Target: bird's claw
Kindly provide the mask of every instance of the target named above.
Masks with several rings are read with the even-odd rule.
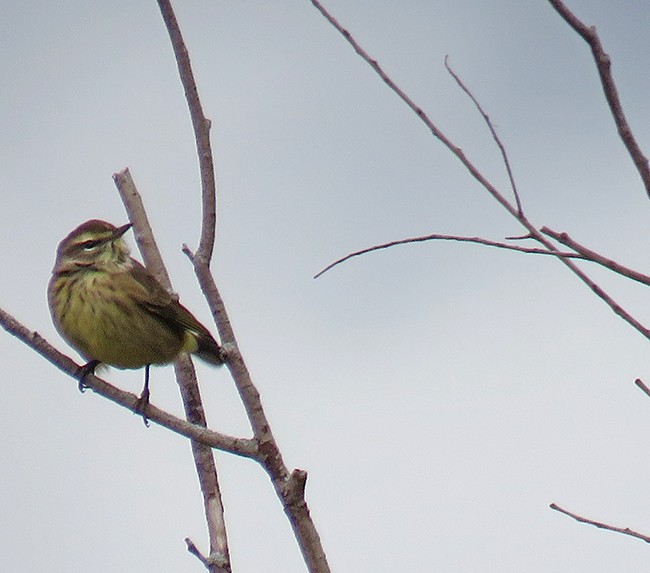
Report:
[[[85,392],[88,387],[85,382],[86,377],[89,375],[94,375],[95,368],[101,363],[97,360],[92,360],[78,368],[77,375],[79,379],[78,388],[81,393]]]

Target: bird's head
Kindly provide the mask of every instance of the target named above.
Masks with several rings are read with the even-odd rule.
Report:
[[[81,224],[67,235],[58,246],[56,262],[53,272],[57,274],[83,270],[118,271],[130,268],[131,264],[130,251],[122,237],[131,227],[131,223],[118,227],[101,220],[94,219]]]

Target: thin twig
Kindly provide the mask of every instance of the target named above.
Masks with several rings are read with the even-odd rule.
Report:
[[[520,218],[519,212],[484,176],[479,170],[465,155],[461,148],[456,146],[433,122],[422,108],[409,97],[382,68],[377,61],[370,56],[348,30],[343,27],[326,9],[319,0],[310,0],[313,5],[323,16],[347,41],[361,58],[368,63],[379,76],[389,87],[418,117],[438,140],[455,155],[471,175],[513,216]]]
[[[483,109],[481,105],[471,91],[466,86],[459,76],[453,71],[448,62],[448,56],[445,55],[444,64],[448,72],[452,76],[459,86],[469,97],[485,121],[492,136],[501,153],[503,161],[511,186],[519,215],[523,215],[523,208],[509,160],[506,148],[502,143],[488,115]]]
[[[350,259],[370,252],[389,248],[398,245],[436,240],[453,241],[474,243],[509,250],[532,254],[550,255],[551,256],[584,259],[585,257],[580,254],[567,252],[551,251],[546,249],[525,247],[490,240],[478,237],[473,237],[437,234],[429,234],[429,235],[397,240],[377,245],[353,252],[333,262],[317,273],[313,278],[317,278],[334,267]]]
[[[567,233],[561,232],[557,232],[545,226],[541,228],[541,232],[549,236],[580,254],[583,258],[601,265],[616,273],[646,285],[650,285],[650,276],[629,268],[586,247],[572,239]]]
[[[376,60],[372,59],[356,40],[323,6],[318,0],[310,1],[323,16],[346,40],[353,48],[372,68],[389,87],[395,92],[397,96],[413,110],[421,121],[426,125],[433,135],[441,141],[461,162],[469,172],[501,206],[507,210],[527,231],[530,236],[550,251],[559,252],[558,248],[531,223],[528,218],[506,199],[504,195],[491,184],[465,155],[460,148],[453,144],[438,127],[434,125],[425,112],[389,77]],[[645,337],[650,339],[650,330],[642,324],[623,308],[568,257],[558,256],[557,258],[566,266],[620,317],[633,327]]]
[[[190,538],[185,538],[185,542],[187,547],[188,552],[196,556],[199,561],[203,564],[206,569],[210,570],[211,567],[216,566],[221,567],[225,567],[227,564],[223,557],[211,555],[210,557],[205,557]]]
[[[549,507],[554,510],[564,514],[574,519],[579,522],[588,524],[603,529],[619,533],[637,538],[649,543],[650,543],[650,537],[626,527],[626,528],[617,527],[600,522],[585,518],[579,515],[562,508],[553,502]]]
[[[256,442],[250,439],[232,437],[185,421],[149,403],[147,410],[147,417],[151,421],[176,433],[211,447],[243,457],[256,459],[259,455]],[[76,364],[72,359],[60,352],[50,344],[38,333],[29,329],[8,313],[0,308],[0,325],[10,334],[17,338],[63,372],[67,374],[77,382],[80,365]],[[99,395],[135,413],[140,413],[137,408],[138,397],[131,393],[124,391],[93,375],[88,375],[84,380],[85,385]]]
[[[650,396],[650,388],[640,379],[636,379],[635,382],[636,386],[640,388],[649,398]]]
[[[647,158],[640,148],[627,121],[613,76],[611,72],[611,59],[604,50],[595,27],[586,26],[561,0],[549,0],[549,2],[571,28],[587,42],[590,47],[600,78],[601,84],[619,135],[632,159],[640,175],[648,195],[650,197],[650,166]]]
[[[196,556],[206,569],[209,568],[209,562],[207,558],[203,555],[190,538],[185,538],[185,542],[187,547],[188,552]]]
[[[203,496],[206,520],[210,541],[210,555],[224,558],[219,560],[215,559],[208,570],[212,573],[230,573],[227,535],[214,455],[211,449],[200,443],[192,441],[191,445],[196,469]],[[158,270],[156,277],[163,286],[171,291],[171,284],[151,229],[141,197],[128,171],[124,170],[113,177],[134,229],[143,258],[148,268]],[[207,424],[195,370],[190,358],[182,354],[175,363],[175,370],[187,419],[192,423],[206,428]],[[222,567],[216,566],[217,562],[227,564]]]
[[[210,122],[204,115],[192,69],[188,51],[184,42],[180,28],[169,0],[157,0],[164,21],[169,35],[177,64],[180,78],[188,105],[194,131],[201,178],[202,191],[202,225],[198,252],[200,258],[205,258],[209,265],[213,252],[215,240],[216,214],[216,180],[214,176],[214,170],[213,157],[210,142]]]

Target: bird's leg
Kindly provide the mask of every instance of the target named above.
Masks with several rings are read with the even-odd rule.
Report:
[[[77,375],[79,378],[79,383],[78,385],[79,391],[83,393],[87,387],[85,383],[85,378],[89,375],[94,375],[95,368],[100,364],[100,361],[93,359],[88,362],[82,366],[77,370]]]
[[[149,403],[150,394],[149,387],[149,374],[150,366],[148,363],[145,367],[145,381],[143,389],[141,394],[136,405],[135,412],[133,413],[138,413],[142,416],[145,426],[148,426],[149,424],[146,414],[144,410]]]

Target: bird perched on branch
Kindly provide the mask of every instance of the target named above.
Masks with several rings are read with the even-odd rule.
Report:
[[[61,336],[88,361],[79,371],[79,389],[84,390],[84,380],[100,363],[123,369],[145,368],[145,383],[137,408],[143,414],[149,399],[149,368],[151,364],[166,364],[172,362],[183,352],[192,353],[211,364],[220,366],[224,361],[223,350],[207,329],[156,280],[142,264],[132,258],[123,237],[132,224],[117,227],[102,220],[90,220],[77,227],[64,238],[58,246],[56,260],[48,287],[48,302],[53,321]]]

